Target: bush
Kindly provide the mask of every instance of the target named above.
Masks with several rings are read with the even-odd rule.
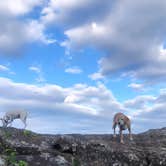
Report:
[[[5,150],[5,152],[7,156],[6,161],[7,165],[14,166],[28,166],[28,163],[26,161],[20,160],[16,160],[16,151],[12,149],[9,149],[9,148]]]

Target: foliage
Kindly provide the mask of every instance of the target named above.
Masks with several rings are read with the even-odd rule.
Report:
[[[11,149],[6,149],[5,151],[7,155],[6,161],[8,165],[12,164],[10,165],[15,165],[16,159],[16,151],[15,151]]]
[[[22,160],[16,160],[16,151],[12,149],[9,149],[9,148],[5,150],[5,152],[7,155],[6,161],[7,165],[14,166],[28,166],[28,163]]]
[[[19,160],[18,162],[18,166],[28,166],[27,162],[23,161],[24,160]]]
[[[23,134],[25,135],[23,136],[31,136],[32,134],[32,132],[28,130],[24,130]]]
[[[72,164],[72,166],[81,166],[80,161],[76,158],[74,158]]]

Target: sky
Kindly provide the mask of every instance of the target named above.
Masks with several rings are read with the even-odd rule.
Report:
[[[149,129],[166,127],[166,85],[165,87],[166,76],[166,1],[162,0],[115,0],[89,0],[14,0],[0,1],[0,20],[1,24],[0,29],[0,114],[1,118],[7,110],[25,110],[28,112],[27,129],[40,133],[59,134],[73,133],[90,134],[95,134],[112,133],[112,120],[115,113],[122,112],[131,118],[133,132],[138,133],[143,132]],[[22,128],[23,124],[18,120],[14,120],[13,127]]]

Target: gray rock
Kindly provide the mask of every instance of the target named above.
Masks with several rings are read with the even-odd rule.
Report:
[[[5,166],[5,158],[9,157],[14,150],[16,162],[23,161],[27,162],[29,166],[91,166],[166,166],[166,128],[152,130],[139,134],[133,136],[134,140],[130,142],[127,135],[124,136],[124,144],[119,144],[119,137],[115,138],[111,135],[81,135],[77,134],[65,135],[44,135],[38,134],[28,131],[12,128],[0,128],[0,166]]]
[[[1,155],[0,158],[0,166],[5,166],[5,160]]]

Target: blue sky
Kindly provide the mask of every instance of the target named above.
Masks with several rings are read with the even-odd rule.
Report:
[[[166,21],[166,2],[162,0],[133,1],[131,0],[104,1],[96,0],[30,0],[8,0],[0,2],[0,21],[1,21],[0,34],[0,117],[9,109],[25,109],[29,112],[28,125],[28,129],[38,132],[43,133],[112,133],[112,119],[115,113],[119,112],[123,112],[131,118],[133,132],[141,132],[151,128],[158,128],[166,126],[166,114],[165,110],[166,90],[165,84],[166,78],[166,51],[165,47]],[[21,122],[16,120],[13,125],[16,127],[22,127]]]

